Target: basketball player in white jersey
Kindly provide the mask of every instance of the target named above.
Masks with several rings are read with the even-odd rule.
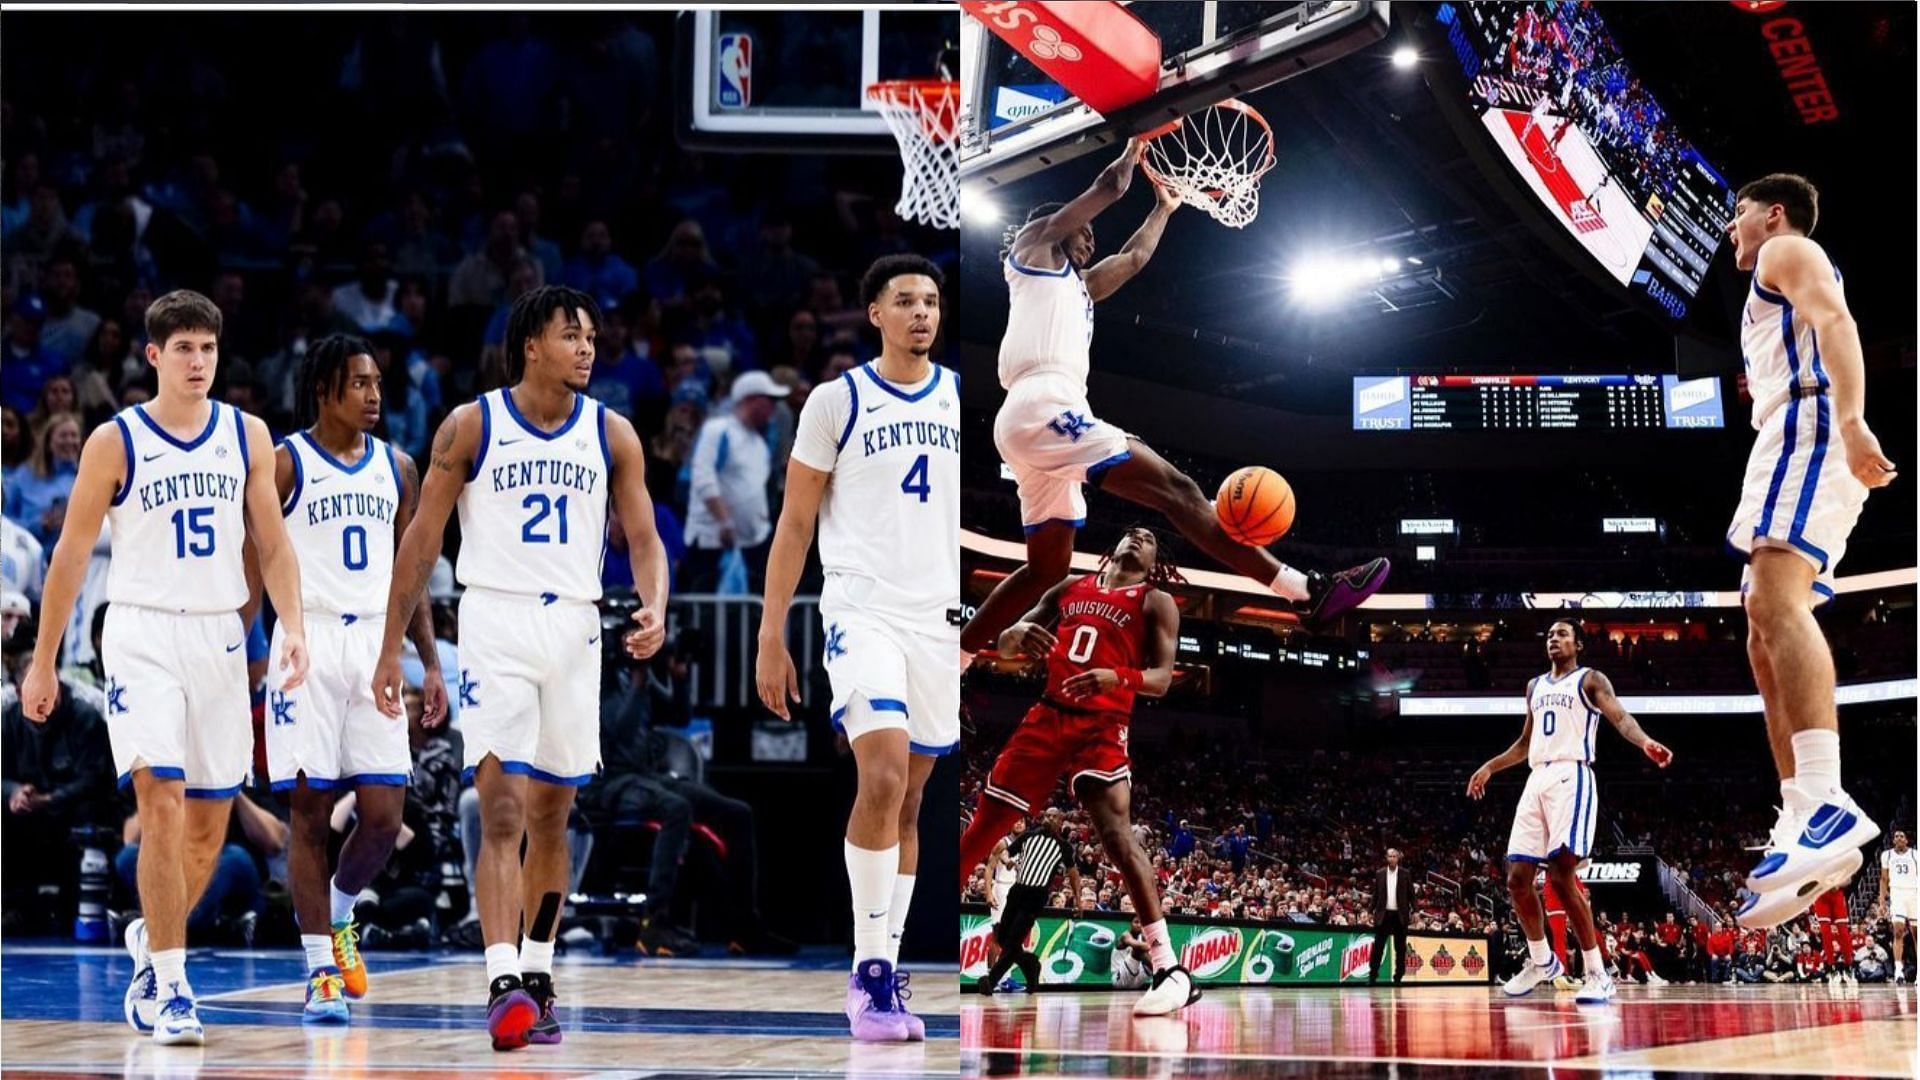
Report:
[[[1014,821],[1011,831],[997,841],[985,864],[989,910],[989,926],[997,930],[1008,898],[1008,891],[1017,880],[1016,864],[1009,852],[1012,845],[1026,829],[1025,818]],[[997,961],[1000,950],[997,934],[988,938],[989,963]]]
[[[1912,934],[1920,906],[1920,855],[1910,848],[1907,833],[1903,830],[1895,830],[1892,837],[1892,846],[1880,852],[1880,886],[1874,912],[1890,919],[1893,945],[1894,969],[1894,984],[1905,983],[1904,940]]]
[[[338,333],[311,343],[294,373],[297,414],[311,425],[283,440],[275,450],[274,475],[290,540],[299,559],[312,665],[306,684],[290,690],[279,673],[269,671],[265,735],[269,778],[275,791],[288,792],[291,805],[290,884],[309,974],[302,1020],[309,1023],[345,1023],[348,999],[364,998],[368,983],[353,921],[354,902],[388,860],[401,827],[411,756],[407,728],[382,712],[372,697],[373,668],[378,659],[395,547],[409,522],[419,489],[419,475],[411,457],[369,433],[381,416],[381,374],[368,341]],[[447,705],[428,603],[420,602],[407,627],[424,666],[423,723],[432,728],[444,720]],[[330,821],[336,797],[346,789],[355,792],[355,822],[330,881],[327,874]]]
[[[942,275],[930,261],[915,255],[892,255],[876,260],[862,279],[862,296],[883,343],[880,358],[812,391],[802,411],[788,468],[785,500],[770,554],[755,673],[759,695],[772,712],[789,719],[788,700],[799,701],[796,673],[784,639],[789,606],[818,520],[825,582],[820,602],[833,723],[850,740],[859,786],[843,844],[853,906],[854,966],[845,1003],[853,1038],[864,1041],[923,1040],[925,1025],[906,1009],[900,990],[908,977],[894,970],[916,876],[920,795],[936,759],[958,743],[959,501],[960,396],[956,375],[928,358],[940,328]]]
[[[1475,771],[1466,787],[1469,798],[1481,799],[1491,775],[1526,760],[1532,770],[1515,812],[1508,849],[1510,895],[1527,941],[1530,961],[1502,987],[1506,995],[1519,996],[1563,974],[1565,969],[1548,942],[1540,893],[1535,888],[1535,875],[1542,863],[1563,902],[1580,947],[1586,976],[1575,998],[1579,1003],[1600,1004],[1612,999],[1615,984],[1606,972],[1589,901],[1575,875],[1578,864],[1590,855],[1597,820],[1597,789],[1591,764],[1598,720],[1604,716],[1618,732],[1662,769],[1672,762],[1672,751],[1646,735],[1632,715],[1621,705],[1607,676],[1580,663],[1585,636],[1579,624],[1564,619],[1550,625],[1546,639],[1550,670],[1528,683],[1526,722],[1516,743]]]
[[[36,650],[20,691],[26,717],[43,723],[59,694],[55,668],[61,638],[104,516],[111,527],[113,548],[103,640],[107,727],[119,782],[134,789],[141,832],[137,888],[144,918],[131,924],[125,937],[137,971],[125,1003],[128,1021],[161,1044],[200,1044],[205,1038],[185,969],[186,917],[207,885],[226,834],[232,798],[246,781],[252,760],[251,712],[241,609],[249,600],[242,553],[251,527],[265,585],[284,626],[275,667],[286,685],[297,688],[307,675],[307,658],[299,571],[274,492],[272,439],[264,422],[208,398],[217,367],[221,313],[207,297],[181,289],[158,298],[146,312],[146,359],[157,370],[157,395],[96,428],[85,444],[61,535],[46,575]]]
[[[594,364],[599,309],[591,297],[571,288],[546,285],[516,299],[509,315],[507,350],[518,381],[455,409],[437,431],[418,506],[397,553],[373,697],[390,716],[403,718],[400,640],[439,556],[447,517],[458,506],[462,539],[455,575],[465,588],[459,607],[459,704],[466,768],[481,796],[482,836],[474,886],[484,939],[489,990],[488,1028],[496,1051],[561,1041],[552,974],[553,945],[569,874],[566,822],[577,790],[599,770],[600,615],[601,567],[610,496],[625,531],[639,608],[623,645],[640,660],[657,653],[664,639],[663,610],[668,598],[667,562],[645,486],[643,448],[630,422],[584,395]]]
[[[1360,604],[1384,585],[1391,565],[1383,557],[1333,575],[1305,573],[1279,563],[1268,551],[1232,541],[1219,525],[1213,503],[1194,482],[1134,436],[1097,418],[1086,401],[1094,307],[1139,273],[1151,258],[1178,199],[1156,184],[1156,206],[1120,251],[1095,263],[1092,220],[1126,194],[1145,144],[1133,139],[1087,190],[1068,203],[1040,205],[1007,233],[1003,269],[1012,301],[999,356],[999,381],[1008,394],[995,418],[994,443],[1017,480],[1028,561],[997,585],[963,631],[962,647],[973,653],[992,647],[1000,634],[1068,574],[1078,530],[1086,520],[1085,483],[1163,513],[1183,536],[1215,559],[1300,605],[1307,622],[1320,624]]]
[[[1737,267],[1753,274],[1742,317],[1741,342],[1757,435],[1727,541],[1748,562],[1741,585],[1749,624],[1748,655],[1763,703],[1770,746],[1781,782],[1782,806],[1765,853],[1746,880],[1748,894],[1735,916],[1744,927],[1771,928],[1804,912],[1822,892],[1850,880],[1864,862],[1858,849],[1879,835],[1879,828],[1841,787],[1835,665],[1811,609],[1833,595],[1833,575],[1870,489],[1892,483],[1896,471],[1864,420],[1865,377],[1858,331],[1846,305],[1840,274],[1810,234],[1817,220],[1817,192],[1804,177],[1775,173],[1741,187],[1729,229]]]

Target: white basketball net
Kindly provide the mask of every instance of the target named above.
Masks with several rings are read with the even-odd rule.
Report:
[[[1148,140],[1144,165],[1150,175],[1186,204],[1205,211],[1223,225],[1243,229],[1258,213],[1258,182],[1274,163],[1273,137],[1269,127],[1256,111],[1233,98],[1191,113],[1169,131]]]
[[[948,230],[958,227],[960,191],[956,129],[959,96],[956,83],[932,81],[903,81],[875,84],[867,88],[867,99],[877,107],[899,143],[904,170],[901,195],[895,209],[901,218]]]

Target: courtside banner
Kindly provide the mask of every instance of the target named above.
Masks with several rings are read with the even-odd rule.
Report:
[[[1200,985],[1325,985],[1366,980],[1370,971],[1372,938],[1371,929],[1209,920],[1169,916],[1169,929],[1175,953]],[[1107,913],[1075,919],[1049,912],[1037,920],[1024,945],[1040,957],[1042,987],[1145,988],[1123,957],[1116,961],[1115,947],[1131,920]],[[1423,966],[1472,967],[1481,982],[1489,980],[1487,939],[1479,935],[1430,936],[1423,940],[1444,943],[1444,949],[1422,951],[1410,943],[1408,977],[1414,978],[1416,956]],[[968,903],[961,913],[960,965],[963,983],[983,977],[989,970],[991,929],[984,906]],[[1016,968],[1009,977],[1018,982],[1021,978]],[[1443,979],[1460,982],[1464,975]]]
[[[1439,982],[1488,984],[1492,979],[1488,940],[1481,936],[1440,936],[1410,932],[1407,938],[1408,956],[1405,973],[1406,981],[1420,983]]]

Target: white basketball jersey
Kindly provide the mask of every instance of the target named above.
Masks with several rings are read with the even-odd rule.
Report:
[[[1906,852],[1897,852],[1889,846],[1881,852],[1880,860],[1882,868],[1888,872],[1889,890],[1913,890],[1920,887],[1920,853],[1910,846]]]
[[[1528,758],[1531,767],[1554,761],[1591,762],[1593,741],[1600,714],[1592,708],[1584,691],[1583,680],[1589,669],[1578,667],[1556,680],[1551,671],[1536,678],[1530,686],[1528,705],[1533,719]]]
[[[1013,884],[1017,879],[1016,867],[1012,861],[1005,861],[993,869],[992,879],[997,885],[1006,886]],[[1003,841],[1010,849],[1017,837],[1010,833],[1003,837]],[[1004,889],[1001,889],[1002,895],[1004,900]]]
[[[1825,389],[1830,381],[1822,361],[1816,332],[1794,310],[1785,296],[1762,287],[1755,275],[1742,311],[1741,346],[1753,409],[1751,424],[1758,431],[1772,412],[1787,401],[1797,387],[1806,392]],[[1844,289],[1837,267],[1834,272],[1837,286]]]
[[[1039,372],[1053,372],[1073,378],[1083,396],[1090,366],[1090,344],[1094,326],[1094,306],[1079,273],[1069,262],[1056,271],[1026,267],[1009,254],[1002,268],[1011,295],[1008,319],[999,354],[998,376],[1001,387],[1010,389],[1020,378]]]
[[[182,442],[165,431],[138,404],[114,416],[127,454],[125,480],[108,509],[112,548],[107,587],[108,602],[185,613],[237,612],[249,597],[241,558],[246,534],[244,496],[248,458],[242,414],[232,406],[212,401],[206,428],[190,441]]]
[[[957,635],[959,580],[960,399],[957,375],[936,364],[928,381],[909,392],[883,380],[870,363],[843,375],[850,408],[819,512],[819,546],[825,578],[822,608],[863,612],[929,635]],[[826,387],[815,394],[840,393],[839,387]]]
[[[293,462],[294,486],[282,510],[299,565],[305,612],[340,618],[347,623],[384,616],[391,580],[394,549],[394,522],[401,496],[399,476],[390,444],[366,434],[360,458],[350,465],[333,457],[303,430],[283,440]]]
[[[542,598],[594,602],[600,598],[611,468],[604,406],[578,393],[572,414],[554,433],[543,432],[520,416],[507,389],[491,391],[477,399],[483,429],[473,468],[457,503],[462,537],[456,572],[461,585]]]

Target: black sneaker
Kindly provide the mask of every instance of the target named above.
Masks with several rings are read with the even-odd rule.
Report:
[[[660,922],[641,929],[640,940],[643,951],[653,956],[672,958],[685,958],[699,956],[701,946],[694,938],[674,927]]]
[[[539,1018],[528,1030],[527,1041],[532,1044],[559,1044],[562,1040],[562,1030],[553,1009],[557,998],[551,973],[533,973],[525,976],[523,982],[525,990],[535,1001],[540,1008]]]
[[[1318,627],[1357,607],[1384,586],[1391,568],[1390,560],[1381,556],[1359,566],[1337,572],[1331,575],[1316,571],[1308,574],[1308,598],[1301,618],[1310,626]]]
[[[541,1015],[540,1007],[524,988],[520,977],[512,975],[503,975],[490,983],[487,1025],[495,1051],[506,1051],[521,1048],[528,1044],[528,1032]]]

